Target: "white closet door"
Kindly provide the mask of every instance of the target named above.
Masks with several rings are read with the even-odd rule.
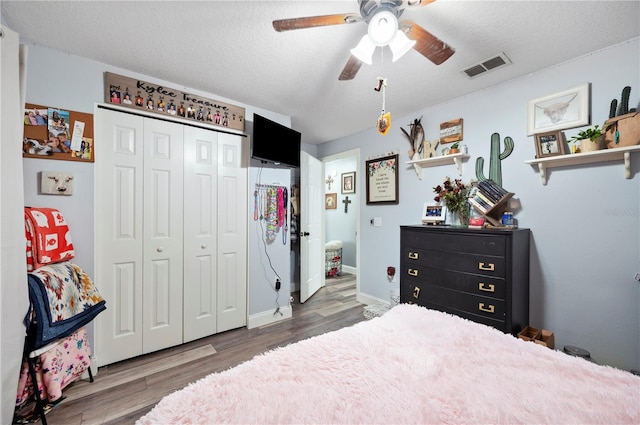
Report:
[[[218,332],[224,331],[246,325],[247,285],[247,226],[248,220],[247,167],[243,152],[246,152],[246,138],[241,136],[220,133],[218,137],[218,237],[217,281],[218,291]]]
[[[96,333],[95,355],[98,367],[142,354],[142,262],[143,242],[142,221],[143,159],[143,118],[98,108],[96,113],[95,174],[95,281],[107,303],[107,309],[95,319]]]
[[[216,277],[217,241],[216,237],[217,213],[217,169],[218,159],[217,143],[218,133],[185,125],[184,134],[185,150],[184,189],[184,307],[183,340],[187,342],[216,333],[217,317],[217,290]]]
[[[183,295],[183,139],[183,126],[179,124],[146,118],[144,122],[144,208],[143,318],[143,354],[182,343]]]

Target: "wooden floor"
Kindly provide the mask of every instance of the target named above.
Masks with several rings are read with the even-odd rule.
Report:
[[[149,411],[165,396],[211,373],[224,370],[251,359],[256,355],[274,348],[351,325],[364,320],[363,311],[364,306],[356,301],[355,275],[344,274],[334,278],[327,278],[327,284],[302,305],[298,303],[298,294],[294,294],[293,317],[278,323],[250,330],[243,328],[208,337],[183,345],[100,368],[94,382],[78,381],[66,388],[63,393],[65,399],[45,416],[49,425],[102,424],[131,424]]]

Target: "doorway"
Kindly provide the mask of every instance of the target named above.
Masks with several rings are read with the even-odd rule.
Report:
[[[324,218],[325,240],[328,244],[338,240],[341,244],[341,257],[339,263],[326,258],[323,268],[327,274],[326,281],[328,286],[335,277],[351,275],[355,276],[355,286],[356,294],[359,294],[359,263],[360,201],[364,195],[364,179],[360,172],[359,148],[320,158],[324,165],[325,174],[323,184],[325,192],[330,198],[335,197],[335,205],[325,205]]]

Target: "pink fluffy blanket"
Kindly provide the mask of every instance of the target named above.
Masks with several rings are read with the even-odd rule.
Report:
[[[609,424],[640,424],[640,378],[628,372],[600,365],[504,334],[492,328],[450,315],[411,305],[398,305],[381,317],[268,352],[229,370],[210,375],[166,397],[150,412],[138,420],[137,424],[184,424],[249,423],[267,424],[304,423],[401,424],[412,423],[455,424],[515,423]]]

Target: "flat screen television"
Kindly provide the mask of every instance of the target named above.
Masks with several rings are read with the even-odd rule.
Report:
[[[300,167],[300,155],[301,133],[254,113],[253,118],[252,158],[273,163],[277,165],[281,165],[289,167]]]

